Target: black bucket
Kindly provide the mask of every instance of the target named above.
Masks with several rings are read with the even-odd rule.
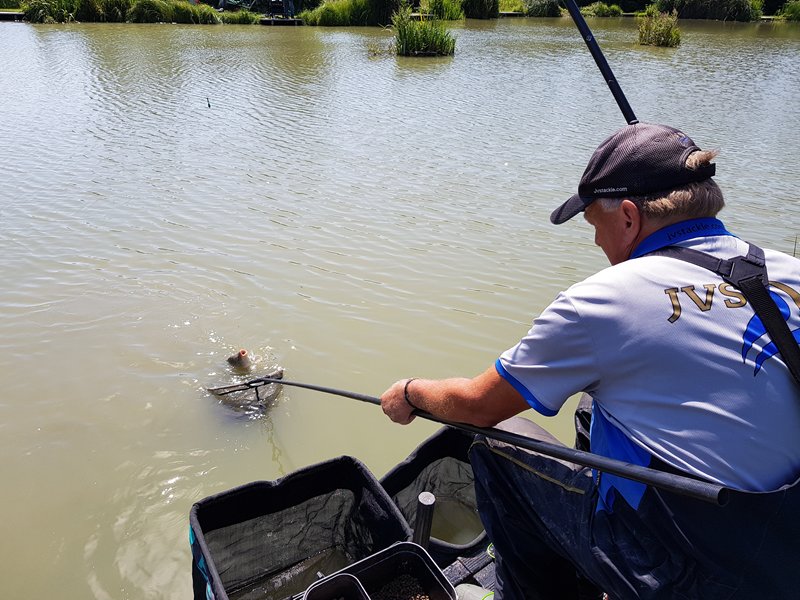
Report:
[[[488,545],[488,538],[478,515],[474,486],[474,475],[468,457],[468,451],[474,438],[472,434],[450,427],[444,427],[418,446],[410,456],[387,473],[380,482],[408,522],[413,525],[416,521],[417,500],[421,492],[427,491],[435,496],[431,534],[427,550],[438,565],[444,568],[460,557],[472,557],[484,551]]]
[[[301,593],[320,577],[337,571],[396,543],[411,539],[410,528],[396,506],[375,478],[361,462],[351,457],[341,457],[296,471],[278,480],[255,482],[201,500],[192,507],[190,515],[190,536],[193,558],[192,568],[195,600],[251,600],[280,600]]]

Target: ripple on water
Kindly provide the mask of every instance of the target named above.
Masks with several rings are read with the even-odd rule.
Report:
[[[243,346],[287,368],[287,377],[376,394],[403,375],[446,376],[480,372],[529,328],[532,319],[561,289],[604,266],[605,260],[580,218],[561,228],[548,224],[549,211],[573,193],[591,151],[622,119],[583,43],[567,19],[508,19],[454,24],[456,56],[428,61],[369,55],[368,45],[389,42],[391,33],[369,28],[184,27],[131,25],[1,26],[0,147],[7,149],[0,195],[0,378],[5,392],[0,407],[10,533],[22,550],[9,560],[10,586],[34,597],[158,598],[190,596],[187,515],[193,501],[250,480],[269,479],[334,453],[354,453],[382,469],[405,457],[428,429],[391,427],[374,409],[286,390],[260,417],[227,408],[203,389],[230,381],[225,356]],[[650,49],[637,46],[633,19],[593,21],[592,25],[618,80],[641,120],[680,123],[702,146],[722,146],[717,177],[730,200],[724,219],[734,230],[756,243],[791,251],[795,236],[800,74],[796,30],[690,23],[678,49]]]

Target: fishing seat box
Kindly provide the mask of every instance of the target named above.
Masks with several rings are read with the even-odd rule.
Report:
[[[344,456],[297,470],[277,480],[253,482],[204,499],[194,504],[190,513],[190,540],[192,552],[192,575],[195,600],[282,600],[300,594],[322,577],[339,571],[396,543],[411,540],[411,530],[396,505],[363,463],[351,457]]]

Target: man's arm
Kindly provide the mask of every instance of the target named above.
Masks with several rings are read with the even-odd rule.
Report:
[[[412,412],[415,407],[441,418],[456,422],[468,423],[480,427],[490,427],[523,411],[530,407],[513,386],[500,376],[493,366],[474,378],[455,378],[439,380],[414,379],[407,385],[408,380],[404,379],[396,382],[381,395],[381,405],[384,412],[390,419],[401,424],[409,424],[414,418]],[[406,402],[405,391],[412,406]]]

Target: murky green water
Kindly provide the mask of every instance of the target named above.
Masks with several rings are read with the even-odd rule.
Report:
[[[624,121],[570,20],[506,20],[455,25],[456,57],[425,60],[370,56],[369,48],[391,38],[380,29],[0,24],[0,156],[3,164],[0,198],[0,472],[3,478],[0,559],[4,598],[188,598],[191,592],[188,514],[193,501],[249,481],[272,478],[341,453],[359,457],[380,477],[435,429],[433,424],[391,425],[375,406],[287,387],[265,412],[255,413],[218,403],[203,388],[233,381],[225,357],[242,346],[260,357],[259,371],[282,364],[288,378],[377,395],[394,380],[409,375],[437,377],[480,372],[527,330],[530,320],[560,289],[605,265],[583,222],[557,228],[547,222],[550,210],[572,193],[592,149]],[[683,23],[684,43],[677,49],[640,48],[632,19],[590,22],[638,118],[681,125],[703,146],[721,148],[717,178],[730,200],[724,219],[734,231],[761,245],[792,251],[800,226],[796,197],[800,182],[800,26],[761,24]],[[551,425],[562,439],[569,439],[570,417],[564,414]]]

